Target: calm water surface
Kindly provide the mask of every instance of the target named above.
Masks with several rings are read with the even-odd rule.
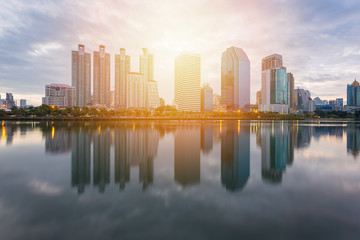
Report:
[[[360,239],[360,125],[352,123],[330,124],[310,124],[299,122],[262,122],[228,121],[159,122],[155,121],[121,122],[4,122],[1,127],[0,144],[0,239],[225,239]]]

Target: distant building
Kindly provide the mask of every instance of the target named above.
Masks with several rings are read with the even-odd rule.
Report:
[[[355,79],[353,83],[347,85],[347,105],[350,106],[360,106],[360,91],[359,82]]]
[[[76,92],[75,94],[76,100],[74,106],[84,107],[86,105],[91,103],[91,54],[85,52],[85,46],[79,43],[78,47],[78,51],[72,51],[72,86],[75,87]]]
[[[292,73],[287,73],[288,84],[289,90],[288,95],[289,99],[288,104],[289,104],[290,112],[293,112],[294,110],[294,97],[295,99],[294,92],[294,81],[295,83],[294,77]]]
[[[158,108],[160,105],[160,100],[158,90],[158,86],[157,82],[153,80],[149,80],[148,83],[148,90],[149,104],[149,108],[154,109]]]
[[[25,108],[26,106],[26,99],[20,99],[20,108]]]
[[[165,100],[162,98],[158,99],[160,100],[160,106],[165,106]]]
[[[142,108],[140,109],[145,109],[146,107],[146,86],[143,74],[134,72],[130,72],[127,76],[128,84],[127,82],[128,87],[127,96],[127,108],[137,109]]]
[[[289,89],[288,76],[286,70],[283,66],[282,55],[274,54],[269,56],[262,59],[262,90],[261,95],[262,99],[262,103],[260,106],[260,110],[265,112],[269,111],[271,112],[288,113],[289,109]]]
[[[125,48],[120,48],[120,54],[116,54],[115,57],[115,106],[121,109],[126,109],[127,105],[127,88],[128,90],[127,81],[127,75],[130,71],[130,56],[125,55]]]
[[[222,53],[221,66],[221,88],[222,104],[226,105],[226,108],[232,110],[239,110],[243,111],[248,112],[250,108],[250,62],[248,57],[243,49],[235,47],[231,47]]]
[[[148,84],[150,80],[154,80],[154,58],[153,54],[149,54],[147,48],[143,48],[143,55],[140,56],[140,73],[144,75],[143,76],[145,85],[146,92],[145,90],[145,108],[149,108],[149,99]]]
[[[261,91],[262,90],[260,90],[256,92],[256,103],[257,105],[261,105],[262,104]]]
[[[209,84],[204,84],[202,88],[201,89],[201,110],[202,112],[213,111],[213,90],[210,86]]]
[[[200,112],[200,100],[201,96],[200,92],[201,70],[201,59],[199,55],[190,53],[183,53],[175,58],[175,96],[174,100],[178,110],[183,111],[191,111]]]
[[[313,99],[315,103],[315,105],[324,105],[324,102],[318,97],[316,97]]]
[[[115,91],[110,91],[110,107],[114,107],[115,105]]]
[[[6,108],[9,109],[10,109],[14,106],[16,106],[13,96],[13,94],[11,93],[6,93]]]
[[[294,108],[295,112],[301,114],[305,113],[309,113],[314,112],[315,108],[315,103],[311,98],[311,94],[308,90],[300,89],[295,89],[294,92]]]
[[[344,105],[343,102],[344,104],[343,98],[336,98],[336,102],[340,105],[340,109],[343,110]]]
[[[111,103],[110,96],[110,54],[105,52],[105,48],[104,44],[99,46],[99,51],[93,51],[93,83],[94,101],[94,105],[98,104],[103,105],[110,107],[110,101]]]
[[[65,84],[53,84],[49,85],[45,85],[45,96],[43,99],[43,104],[46,104],[51,106],[64,107],[71,107],[75,106],[76,101],[75,94],[76,91],[75,88]]]

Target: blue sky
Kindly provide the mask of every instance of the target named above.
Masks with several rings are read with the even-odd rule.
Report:
[[[251,100],[255,104],[255,93],[261,88],[261,58],[274,53],[281,54],[288,71],[293,73],[295,78],[295,87],[305,88],[311,91],[313,97],[317,96],[329,100],[338,97],[346,97],[346,84],[351,83],[360,74],[360,1],[352,0],[318,0],[314,1],[306,0],[203,0],[163,1],[159,0],[87,1],[60,0],[56,1],[10,1],[0,0],[0,94],[4,97],[5,92],[12,92],[16,99],[27,98],[30,104],[40,105],[46,83],[71,83],[71,50],[76,50],[79,43],[85,44],[86,50],[91,53],[98,49],[98,45],[104,44],[111,55],[112,83],[114,78],[114,56],[123,46],[131,57],[131,71],[138,71],[140,49],[146,46],[155,57],[155,78],[159,83],[159,94],[171,105],[174,94],[174,57],[182,51],[190,51],[200,54],[202,59],[202,82],[209,82],[215,92],[220,93],[221,82],[220,78],[221,54],[227,47],[236,46],[244,49],[251,62]]]

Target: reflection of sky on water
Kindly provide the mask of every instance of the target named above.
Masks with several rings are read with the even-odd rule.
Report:
[[[219,122],[192,122],[180,124],[168,122],[137,122],[134,129],[133,123],[122,122],[94,123],[55,123],[19,124],[5,123],[6,133],[11,132],[9,142],[8,135],[0,139],[0,234],[6,238],[69,239],[83,238],[92,239],[132,238],[131,239],[169,235],[176,239],[191,238],[201,239],[231,237],[247,237],[272,239],[279,238],[353,238],[359,234],[360,167],[357,153],[360,149],[357,139],[358,126],[350,124],[338,127],[279,123],[223,122],[221,128]]]

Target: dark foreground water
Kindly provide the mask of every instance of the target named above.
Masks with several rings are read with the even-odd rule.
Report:
[[[262,122],[229,121],[157,122],[144,121],[140,122],[85,122],[81,123],[59,122],[2,122],[0,140],[0,239],[318,239],[360,239],[360,126],[352,123],[332,124],[308,124],[300,122]]]

